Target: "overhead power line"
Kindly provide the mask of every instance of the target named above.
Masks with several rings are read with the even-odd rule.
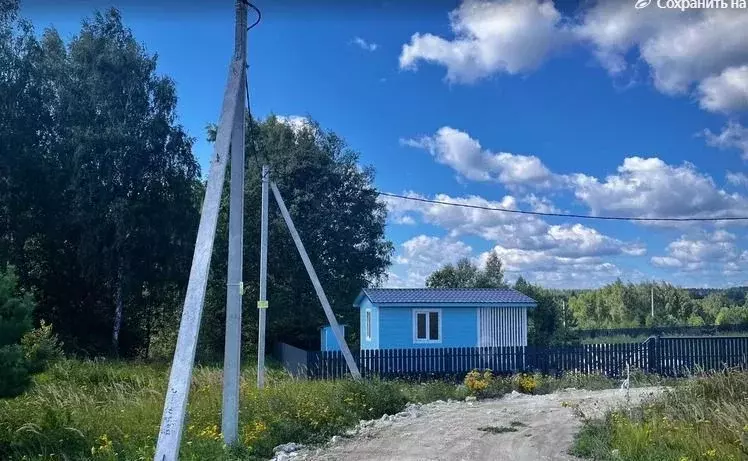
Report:
[[[660,217],[662,218],[650,217],[616,216],[602,216],[579,214],[565,213],[542,212],[493,207],[444,201],[377,191],[378,195],[413,201],[442,205],[499,212],[548,217],[559,217],[598,220],[623,221],[650,222],[705,222],[728,221],[748,221],[748,216],[728,217]]]
[[[253,156],[258,168],[262,169],[262,165],[267,162],[261,162],[258,156],[258,149],[256,140],[254,127],[255,123],[252,113],[251,106],[250,88],[248,80],[249,69],[248,60],[247,58],[247,62],[245,76],[245,92],[246,96],[247,112],[249,119],[250,137],[250,141],[252,144]],[[246,0],[242,0],[244,4],[255,11],[257,16],[254,22],[246,28],[249,31],[260,23],[262,18],[261,11],[253,4]]]

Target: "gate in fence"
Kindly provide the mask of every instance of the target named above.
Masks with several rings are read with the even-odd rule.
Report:
[[[605,344],[590,344],[550,347],[523,346],[505,347],[402,349],[363,350],[355,352],[354,356],[363,376],[389,378],[401,377],[406,378],[461,376],[474,369],[491,370],[496,374],[507,374],[521,372],[538,372],[554,375],[570,372],[588,374],[595,373],[615,377],[624,376],[627,366],[647,372],[670,376],[681,376],[698,371],[710,371],[736,367],[748,367],[748,337],[692,337],[660,338],[652,337],[641,343]],[[308,352],[306,358],[307,378],[334,379],[346,377],[347,371],[345,360],[339,351]]]

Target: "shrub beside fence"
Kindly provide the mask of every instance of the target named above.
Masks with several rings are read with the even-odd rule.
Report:
[[[604,344],[590,344],[555,347],[497,347],[365,350],[355,351],[354,356],[364,377],[400,378],[441,377],[463,375],[473,369],[489,369],[498,375],[521,372],[540,372],[546,374],[559,375],[565,372],[596,373],[612,377],[622,377],[626,372],[626,365],[652,373],[670,376],[681,376],[697,370],[718,370],[727,367],[748,367],[748,337],[699,337],[659,338],[653,337],[642,343]],[[308,378],[331,379],[342,378],[348,374],[345,361],[340,351],[306,352],[306,374]]]

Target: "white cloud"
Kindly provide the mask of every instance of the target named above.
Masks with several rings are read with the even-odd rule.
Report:
[[[720,133],[716,134],[707,129],[704,130],[703,134],[708,145],[722,149],[736,149],[740,151],[744,159],[748,159],[748,128],[743,126],[738,122],[730,120]]]
[[[296,133],[306,130],[313,130],[314,127],[309,118],[301,116],[295,115],[284,116],[280,115],[276,115],[275,117],[279,122],[289,126]]]
[[[714,112],[728,112],[737,111],[748,108],[748,65],[744,65],[737,67],[731,67],[723,70],[721,74],[708,77],[699,84],[699,92],[700,106],[705,109]]]
[[[733,272],[740,272],[744,262],[746,252],[739,249],[736,244],[736,236],[724,230],[718,230],[712,233],[703,232],[696,235],[684,235],[669,244],[666,249],[667,256],[655,256],[650,259],[654,266],[666,268],[676,268],[686,271],[702,270],[706,272],[715,269]]]
[[[371,52],[376,51],[379,45],[375,43],[371,42],[368,42],[360,37],[356,37],[350,42],[356,45],[362,49]]]
[[[745,63],[748,59],[748,11],[709,9],[687,14],[667,12],[678,18],[677,23],[665,21],[638,43],[641,57],[648,63],[652,71],[655,87],[667,94],[687,93],[692,84],[713,75],[719,74],[729,67]]]
[[[562,213],[563,211],[555,206],[549,198],[545,197],[539,197],[534,194],[529,194],[524,197],[521,200],[522,203],[526,203],[530,205],[532,211],[542,213]]]
[[[748,175],[741,172],[734,172],[728,171],[726,175],[726,179],[728,183],[737,186],[748,186]]]
[[[394,259],[394,263],[387,285],[391,287],[397,286],[404,287],[413,287],[424,286],[426,278],[434,271],[449,263],[454,263],[461,258],[468,257],[472,254],[472,247],[458,240],[423,235],[419,235],[401,244],[398,253]]]
[[[415,33],[408,44],[404,44],[399,60],[402,69],[414,69],[420,60],[440,64],[447,68],[447,80],[468,83],[495,73],[516,74],[532,70],[537,67],[557,48],[568,39],[569,34],[562,24],[562,17],[551,1],[539,0],[515,0],[501,1],[467,0],[449,14],[450,24],[455,38],[450,40],[428,33]]]
[[[609,282],[622,275],[622,271],[612,263],[604,261],[596,257],[587,257],[575,258],[553,255],[541,250],[528,250],[504,247],[499,245],[489,251],[495,251],[504,263],[504,268],[508,280],[514,280],[520,275],[531,281],[557,287],[587,287]],[[463,242],[450,237],[441,238],[432,236],[420,235],[403,243],[399,248],[392,267],[388,275],[387,287],[417,287],[425,285],[425,280],[431,273],[449,263],[454,263],[461,258],[469,258],[480,267],[484,265],[488,255],[488,251],[475,255],[471,247]]]
[[[494,152],[485,148],[467,133],[450,127],[442,127],[432,136],[402,140],[403,144],[428,150],[438,162],[447,165],[464,177],[476,181],[496,181],[511,190],[542,189],[569,190],[596,215],[655,217],[731,217],[748,215],[748,198],[736,193],[731,194],[717,187],[712,177],[698,171],[693,164],[671,165],[658,158],[627,157],[617,169],[617,173],[601,179],[581,173],[563,174],[554,173],[536,156]],[[719,136],[706,130],[704,134],[708,143],[722,148],[735,147],[748,150],[748,129],[732,121]],[[537,197],[528,195],[522,200],[534,208],[552,209],[550,202],[541,203]],[[518,209],[515,197],[506,196],[501,204],[482,204],[488,206]]]
[[[589,257],[573,258],[553,255],[544,251],[506,248],[498,245],[491,250],[501,258],[508,278],[513,279],[520,275],[532,282],[544,284],[544,286],[564,288],[597,286],[603,283],[609,282],[622,275],[621,270],[614,264],[595,257]],[[484,252],[477,258],[484,265],[489,252]]]
[[[683,266],[683,263],[678,259],[674,257],[666,256],[656,256],[651,258],[652,264],[658,267],[675,268],[679,268]]]
[[[449,166],[468,179],[479,181],[497,181],[509,187],[518,186],[550,187],[554,179],[553,175],[538,157],[508,153],[504,152],[496,153],[483,149],[478,141],[470,137],[467,133],[445,125],[432,136],[425,136],[418,139],[401,139],[401,144],[428,150],[438,162]]]
[[[632,215],[646,217],[728,217],[748,214],[748,199],[738,194],[730,194],[723,190],[717,188],[711,177],[698,171],[692,164],[686,163],[679,166],[670,165],[658,158],[628,157],[618,169],[618,174],[610,175],[603,180],[582,174],[573,175],[570,180],[576,197],[589,206],[594,214]]]
[[[416,213],[426,223],[440,227],[448,231],[451,238],[457,238],[462,235],[475,235],[507,248],[540,251],[556,257],[575,258],[594,256],[631,255],[642,255],[647,251],[642,244],[634,242],[625,242],[603,234],[595,229],[579,224],[550,225],[540,218],[532,216],[443,205],[432,203],[407,201],[389,197],[387,202],[391,218],[396,219]],[[439,194],[432,198],[438,201],[493,208],[518,209],[516,199],[511,196],[505,196],[500,202],[492,201],[476,196],[454,197],[444,194]],[[403,195],[422,198],[427,198],[411,192]]]
[[[640,64],[649,68],[653,84],[661,92],[672,95],[696,92],[702,107],[711,111],[728,111],[748,108],[748,69],[748,9],[693,9],[685,12],[654,7],[635,9],[630,1],[606,0],[597,1],[573,15],[563,16],[550,1],[538,0],[466,0],[449,14],[450,24],[456,38],[450,40],[427,33],[415,33],[403,48],[399,59],[401,68],[414,69],[421,60],[446,66],[448,81],[468,83],[495,74],[529,72],[540,66],[556,49],[573,42],[588,47],[599,62],[611,75],[618,76]]]

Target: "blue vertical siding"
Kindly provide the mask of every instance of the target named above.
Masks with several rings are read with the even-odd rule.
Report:
[[[368,298],[364,298],[361,303],[360,308],[360,349],[380,349],[380,328],[379,323],[380,309],[371,303]],[[366,335],[366,313],[367,309],[371,309],[372,323],[371,327],[372,331],[371,340],[367,340]]]
[[[429,307],[383,307],[378,309],[378,329],[377,346],[372,348],[386,349],[397,348],[429,348],[452,347],[476,347],[478,342],[477,331],[478,327],[477,318],[477,309],[473,307]],[[429,310],[435,308],[441,310],[442,315],[441,322],[442,338],[441,342],[415,343],[413,331],[413,311],[422,309]],[[362,350],[365,333],[365,325],[362,319]],[[362,304],[361,311],[364,316],[364,304],[371,305],[367,298]]]
[[[339,344],[334,334],[330,325],[329,325],[321,329],[321,351],[340,351],[341,349]],[[340,324],[340,329],[345,337],[345,326]]]

